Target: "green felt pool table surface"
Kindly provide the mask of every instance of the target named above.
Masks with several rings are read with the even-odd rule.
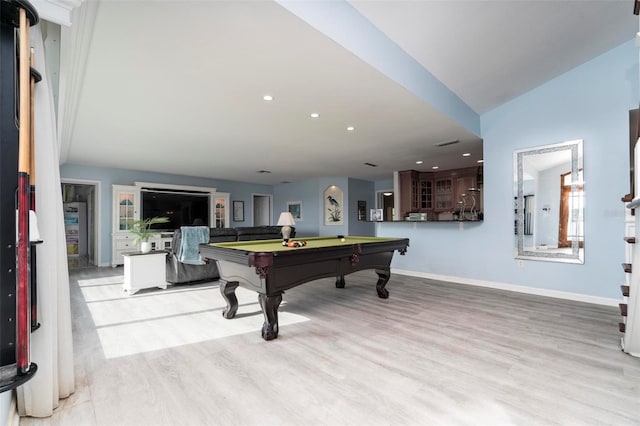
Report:
[[[399,238],[367,237],[357,236],[344,236],[344,238],[339,238],[335,236],[329,237],[320,237],[298,238],[291,239],[290,241],[304,241],[308,244],[302,247],[288,247],[282,245],[282,240],[265,240],[236,242],[214,243],[208,244],[212,246],[249,252],[280,252],[306,250],[310,249],[345,246],[357,244],[377,243],[382,242],[399,240]]]

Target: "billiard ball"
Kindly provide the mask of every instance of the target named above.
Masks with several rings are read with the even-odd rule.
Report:
[[[286,247],[296,248],[303,247],[307,245],[307,242],[305,241],[283,241],[282,245]]]
[[[339,241],[344,242],[346,241],[345,238],[340,238],[342,239]]]

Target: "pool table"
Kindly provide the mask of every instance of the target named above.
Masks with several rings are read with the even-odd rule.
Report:
[[[389,294],[385,287],[390,277],[390,264],[395,250],[405,255],[410,240],[403,238],[394,238],[343,236],[336,237],[316,237],[291,240],[307,242],[304,247],[293,247],[283,246],[282,240],[269,240],[200,244],[199,249],[201,256],[216,262],[219,270],[221,293],[227,305],[223,312],[225,318],[230,319],[235,316],[239,305],[234,292],[239,285],[256,292],[265,318],[262,330],[262,338],[269,341],[278,337],[278,310],[284,291],[302,284],[322,278],[336,277],[336,288],[343,288],[345,284],[344,276],[360,270],[374,269],[378,276],[376,290],[379,298],[387,298]]]

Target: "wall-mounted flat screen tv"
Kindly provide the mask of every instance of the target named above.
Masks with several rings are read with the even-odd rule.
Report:
[[[183,226],[209,226],[209,194],[201,193],[170,191],[143,189],[141,193],[142,214],[142,218],[146,219],[154,217],[168,217],[170,222],[153,225],[152,228],[161,231],[161,230],[172,231]]]

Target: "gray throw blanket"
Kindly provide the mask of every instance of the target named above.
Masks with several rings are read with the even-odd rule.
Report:
[[[199,253],[199,244],[209,242],[209,228],[206,226],[183,226],[181,229],[181,242],[178,253],[178,260],[183,263],[201,265],[205,263]]]

